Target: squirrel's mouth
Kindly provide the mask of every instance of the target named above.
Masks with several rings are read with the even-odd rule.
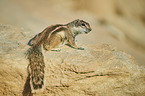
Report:
[[[83,32],[86,34],[87,34],[90,32],[88,31]]]
[[[85,34],[89,33],[92,29],[87,29],[89,30],[84,31]]]

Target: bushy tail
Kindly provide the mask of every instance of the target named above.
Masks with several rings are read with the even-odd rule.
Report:
[[[28,71],[30,78],[30,84],[32,92],[33,93],[37,92],[35,91],[43,90],[44,86],[44,67],[45,69],[44,57],[42,51],[41,46],[38,46],[34,48],[33,47],[28,50],[27,55],[29,60]]]

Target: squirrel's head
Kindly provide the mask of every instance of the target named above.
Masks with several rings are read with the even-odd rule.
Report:
[[[76,19],[78,20],[75,20],[68,24],[69,25],[71,26],[71,29],[75,35],[81,34],[85,33],[86,34],[90,32],[92,30],[89,24],[89,23],[86,22],[82,20]]]

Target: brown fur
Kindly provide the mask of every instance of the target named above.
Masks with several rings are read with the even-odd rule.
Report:
[[[87,33],[90,31],[91,31],[90,25],[86,22],[82,20],[77,19],[65,25],[63,25],[59,24],[50,26],[45,29],[40,33],[30,40],[28,44],[31,46],[32,46],[28,51],[28,58],[29,60],[28,71],[30,83],[30,85],[32,93],[36,92],[39,89],[43,89],[44,87],[44,79],[45,69],[44,71],[45,66],[43,53],[41,47],[42,47],[46,50],[53,50],[53,49],[58,47],[64,44],[69,44],[72,48],[79,49],[75,43],[75,38],[78,34]],[[82,23],[86,25],[85,26],[83,25],[82,24]]]

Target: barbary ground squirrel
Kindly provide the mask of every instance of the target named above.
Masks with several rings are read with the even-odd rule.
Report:
[[[42,51],[45,50],[54,50],[62,45],[66,44],[73,48],[81,50],[83,50],[83,48],[77,46],[75,42],[75,37],[79,34],[85,34],[89,33],[92,29],[90,27],[89,23],[86,22],[82,20],[77,19],[69,23],[64,25],[60,24],[53,25],[48,27],[31,39],[28,43],[29,46],[31,46],[28,51],[27,53],[29,62],[28,69],[28,75],[30,79],[30,85],[32,93],[34,93],[38,90],[42,90],[44,89],[45,73],[44,67],[45,68],[44,56]]]

